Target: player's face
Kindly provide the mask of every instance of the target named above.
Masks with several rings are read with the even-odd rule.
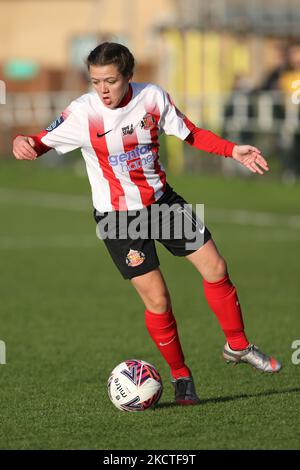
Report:
[[[96,66],[91,65],[89,69],[90,78],[93,85],[101,100],[105,106],[111,109],[117,108],[119,104],[127,92],[129,84],[131,77],[125,77],[118,71],[117,67],[113,64],[108,64],[110,65]]]

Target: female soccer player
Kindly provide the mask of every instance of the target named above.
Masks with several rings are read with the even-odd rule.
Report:
[[[174,256],[183,256],[191,262],[202,276],[205,296],[210,307],[215,314],[226,338],[223,354],[225,361],[235,363],[247,363],[259,370],[272,373],[280,371],[281,366],[278,361],[264,353],[247,339],[236,289],[230,280],[224,258],[220,255],[209,231],[193,211],[188,210],[186,201],[168,185],[164,168],[159,160],[159,134],[174,135],[200,150],[232,158],[254,173],[262,174],[269,169],[267,163],[257,148],[249,145],[237,145],[221,138],[210,131],[198,128],[183,114],[178,110],[169,95],[158,86],[150,83],[133,83],[134,57],[128,49],[121,44],[105,42],[96,47],[87,57],[87,64],[94,91],[86,94],[73,101],[60,117],[42,132],[33,136],[17,136],[13,143],[13,153],[17,160],[33,160],[52,148],[63,154],[80,147],[84,158],[92,191],[94,216],[105,244],[113,260],[125,279],[129,279],[145,305],[145,322],[151,337],[170,367],[171,379],[174,386],[176,403],[183,405],[193,405],[199,402],[191,372],[184,359],[168,290],[159,266],[154,240],[159,240]],[[138,238],[132,233],[132,223],[136,228],[139,222],[143,227]],[[191,234],[183,230],[191,221],[194,239],[191,247]],[[155,232],[155,237],[151,237],[145,226]]]

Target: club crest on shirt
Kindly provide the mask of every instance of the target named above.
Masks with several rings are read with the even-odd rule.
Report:
[[[156,126],[156,122],[154,116],[149,113],[145,114],[140,123],[140,127],[145,130],[151,130]]]
[[[133,134],[134,130],[133,124],[129,124],[131,125],[128,125],[122,128],[122,130],[123,136],[128,135],[129,135]]]
[[[143,263],[146,257],[144,253],[140,251],[130,249],[126,257],[126,264],[131,267],[135,267],[138,266]]]

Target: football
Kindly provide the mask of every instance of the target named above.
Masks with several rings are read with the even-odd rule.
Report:
[[[130,359],[121,363],[112,370],[107,383],[109,397],[113,404],[119,409],[123,411],[144,411],[157,403],[161,396],[163,388],[161,377],[154,366],[142,360],[134,359]]]

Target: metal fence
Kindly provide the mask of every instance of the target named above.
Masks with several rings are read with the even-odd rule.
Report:
[[[37,130],[48,123],[56,116],[60,114],[65,108],[79,93],[59,92],[41,92],[27,93],[7,93],[6,98],[6,103],[0,107],[0,126],[1,130],[6,130],[13,127],[37,127]]]
[[[267,152],[282,154],[284,149],[284,161],[280,155],[279,158],[283,170],[295,172],[300,175],[300,159],[298,155],[300,148],[300,106],[291,97],[275,91],[246,93],[238,91],[228,95],[208,95],[202,98],[196,97],[177,97],[184,105],[182,110],[200,127],[208,128],[225,137],[240,143],[257,144],[262,138],[267,139]],[[11,154],[11,140],[13,135],[20,132],[24,134],[38,132],[59,115],[78,93],[74,92],[49,92],[45,93],[8,93],[6,97],[6,103],[0,106],[0,152],[2,156]]]
[[[189,97],[179,100],[185,103],[185,111],[190,110],[193,116],[198,116],[195,121],[204,127],[214,125],[215,120],[216,127],[231,131],[248,129],[257,132],[266,132],[277,133],[283,128],[295,132],[300,131],[299,106],[292,101],[290,96],[286,98],[283,93],[273,91],[269,92],[251,93],[236,92],[230,95],[208,95],[202,98]],[[79,94],[75,92],[41,92],[37,93],[7,93],[6,103],[0,107],[0,130],[6,130],[12,127],[39,127],[44,126],[63,111],[68,104]],[[207,117],[213,113],[216,118]]]
[[[299,36],[299,25],[300,17],[299,0],[253,0],[249,1],[241,0],[212,0],[208,1],[190,0],[174,0],[176,4],[177,18],[177,24],[182,27],[187,26],[193,26],[204,29],[219,28],[225,28],[230,30],[243,32],[251,30],[259,34],[267,34],[279,36]]]

